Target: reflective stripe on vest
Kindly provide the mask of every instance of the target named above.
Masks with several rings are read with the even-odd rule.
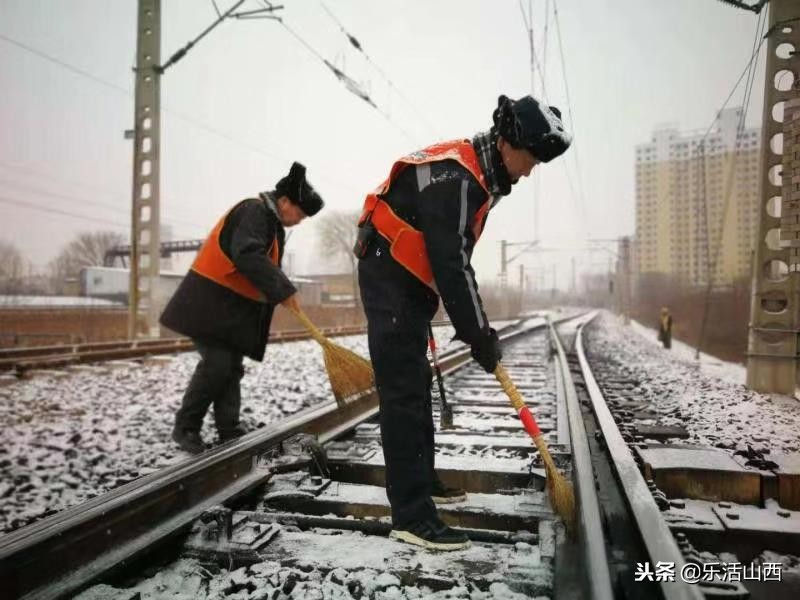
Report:
[[[418,165],[445,160],[455,160],[472,174],[487,194],[487,200],[476,213],[471,226],[476,243],[481,236],[483,225],[491,204],[491,197],[488,191],[478,158],[470,140],[457,140],[439,143],[399,159],[392,167],[389,177],[374,191],[367,195],[359,223],[370,217],[375,228],[390,244],[390,252],[394,259],[421,281],[436,291],[434,279],[424,240],[423,233],[415,228],[395,214],[391,207],[381,198],[388,193],[391,186],[403,170],[410,165]]]
[[[194,271],[218,284],[227,288],[244,297],[260,302],[265,303],[267,300],[259,289],[248,279],[238,271],[233,263],[223,251],[220,245],[219,237],[230,211],[219,220],[199,251],[191,267]],[[278,242],[276,235],[265,256],[278,267],[280,254]]]

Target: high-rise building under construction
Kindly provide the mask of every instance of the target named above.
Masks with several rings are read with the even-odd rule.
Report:
[[[659,127],[653,132],[651,142],[636,146],[636,236],[634,248],[634,268],[641,281],[642,276],[659,274],[676,283],[699,286],[708,284],[709,265],[713,266],[713,284],[728,285],[737,279],[750,276],[752,249],[757,228],[760,129],[756,128],[738,129],[742,108],[731,108],[722,111],[713,128],[704,139],[705,131],[680,132],[674,126]]]

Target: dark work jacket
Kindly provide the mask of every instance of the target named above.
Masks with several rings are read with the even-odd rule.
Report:
[[[487,334],[489,327],[470,262],[476,240],[472,230],[473,220],[478,210],[487,200],[487,194],[470,172],[454,160],[444,160],[420,166],[410,165],[401,172],[384,199],[399,217],[423,233],[427,252],[437,289],[459,339],[470,345]],[[380,258],[389,256],[388,242],[378,235],[370,249],[360,279],[362,288],[370,285],[370,279],[379,277],[392,279],[398,293],[407,299],[410,306],[426,306],[436,302],[436,294],[418,279],[390,257],[385,259],[391,264],[373,267],[375,251],[380,249]]]
[[[256,360],[263,360],[275,305],[297,292],[295,288],[280,268],[285,246],[285,231],[276,214],[272,197],[245,199],[234,207],[227,216],[220,237],[220,246],[227,257],[234,263],[235,267],[259,289],[268,301],[259,302],[238,294],[190,269],[163,312],[161,322],[165,327],[192,338],[223,346]],[[278,266],[272,264],[267,257],[268,250],[277,237],[279,252]]]

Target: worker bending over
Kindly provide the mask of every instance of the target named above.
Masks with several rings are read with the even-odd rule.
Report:
[[[239,420],[241,399],[240,382],[243,375],[243,355],[258,361],[263,359],[275,305],[296,307],[296,289],[281,268],[285,244],[285,229],[299,224],[305,217],[315,215],[324,205],[321,197],[306,180],[304,165],[294,162],[288,175],[278,182],[274,190],[239,202],[220,219],[199,252],[191,268],[171,299],[161,317],[161,322],[165,327],[192,338],[201,357],[183,397],[182,404],[176,415],[172,437],[183,450],[195,454],[204,451],[205,446],[200,434],[204,417],[210,405],[214,406],[214,419],[220,440],[224,442],[245,434]]]
[[[516,101],[500,96],[491,129],[468,139],[439,143],[395,161],[385,182],[366,198],[355,249],[359,258],[359,282],[368,324],[369,347],[380,400],[380,425],[386,469],[386,488],[392,511],[393,537],[426,547],[444,550],[462,549],[470,543],[465,535],[442,524],[434,504],[464,500],[465,491],[444,486],[434,470],[434,432],[431,401],[431,371],[426,355],[427,330],[441,297],[459,339],[471,346],[472,356],[488,373],[493,371],[502,355],[497,335],[486,319],[470,259],[491,208],[540,162],[548,162],[566,151],[571,141],[562,124],[559,111],[527,96]]]

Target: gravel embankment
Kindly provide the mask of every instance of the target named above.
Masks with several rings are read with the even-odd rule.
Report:
[[[743,384],[742,367],[703,355],[699,365],[684,345],[674,344],[673,350],[664,350],[655,340],[655,333],[638,325],[622,326],[617,318],[605,313],[589,328],[588,349],[593,367],[600,375],[631,382],[629,393],[650,402],[660,424],[684,426],[690,434],[689,443],[746,451],[748,446],[760,451],[795,453],[800,451],[800,401],[786,396],[761,394],[748,390]]]
[[[37,518],[69,507],[169,464],[187,458],[170,439],[174,416],[199,356],[193,352],[174,356],[159,364],[127,364],[110,368],[102,365],[99,370],[70,373],[60,377],[42,376],[0,388],[0,426],[3,432],[3,442],[0,446],[0,530],[8,532]],[[249,429],[257,428],[330,398],[330,390],[320,350],[313,340],[270,345],[264,363],[245,360],[245,375],[242,381],[242,424]],[[367,356],[365,336],[351,336],[336,341]],[[217,439],[210,410],[203,429],[204,439],[210,443]]]
[[[157,358],[155,363],[110,363],[53,376],[45,374],[0,388],[0,429],[3,433],[0,448],[0,536],[30,522],[84,501],[165,466],[188,458],[170,439],[174,416],[199,357],[195,352]],[[249,429],[258,428],[326,400],[332,397],[319,346],[313,340],[270,345],[262,364],[245,359],[245,373],[242,383],[241,425]],[[335,338],[336,342],[368,357],[366,335]],[[436,327],[437,340],[442,352],[461,345],[452,341],[452,326]],[[217,440],[211,408],[201,433],[209,445]]]

